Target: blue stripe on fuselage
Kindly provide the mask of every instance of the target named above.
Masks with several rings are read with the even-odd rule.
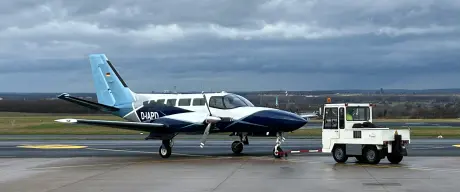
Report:
[[[162,117],[181,113],[192,112],[192,111],[172,106],[170,106],[163,104],[154,103],[150,104],[147,104],[140,108],[136,111],[136,115],[138,116],[141,121],[151,120],[153,119]]]

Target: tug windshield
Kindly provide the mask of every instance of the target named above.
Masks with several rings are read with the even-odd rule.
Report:
[[[347,121],[369,121],[370,119],[370,108],[368,107],[347,107],[346,110],[346,117]]]

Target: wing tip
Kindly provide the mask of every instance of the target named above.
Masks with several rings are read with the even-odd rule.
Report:
[[[68,97],[71,95],[67,93],[62,93],[56,97],[61,99],[67,97]]]

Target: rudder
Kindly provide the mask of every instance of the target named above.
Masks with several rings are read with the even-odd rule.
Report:
[[[107,58],[105,54],[90,54],[89,59],[92,70],[92,74],[97,97],[99,103],[110,106],[114,106],[126,104],[134,102],[135,98],[134,94],[128,87],[117,71],[111,63]]]

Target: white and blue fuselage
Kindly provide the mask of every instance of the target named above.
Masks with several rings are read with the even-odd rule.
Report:
[[[235,94],[222,92],[222,93],[205,93],[211,115],[226,118],[229,120],[217,122],[211,132],[243,132],[261,134],[268,134],[272,136],[280,131],[285,132],[293,131],[302,127],[308,122],[305,119],[293,113],[271,108],[260,107],[256,107],[248,100],[241,96]],[[202,94],[135,94],[136,102],[133,102],[129,110],[122,110],[115,114],[129,121],[167,124],[171,132],[177,132],[190,133],[195,132],[202,133],[206,125],[202,122],[209,114],[209,112]]]

